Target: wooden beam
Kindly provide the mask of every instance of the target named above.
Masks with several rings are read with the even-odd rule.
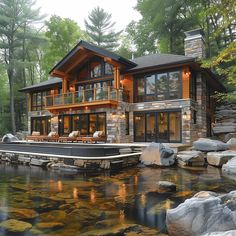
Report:
[[[64,78],[66,75],[67,77],[66,73],[60,71],[55,69],[54,71],[53,69],[53,73],[52,71],[51,75],[61,77],[59,78]]]
[[[92,54],[90,53],[85,52],[85,53],[79,56],[78,60],[76,60],[67,68],[66,73],[68,73],[73,69],[80,63],[88,57],[91,57]]]
[[[112,66],[120,68],[121,66],[121,64],[115,61],[108,57],[104,57],[104,61],[112,65]]]

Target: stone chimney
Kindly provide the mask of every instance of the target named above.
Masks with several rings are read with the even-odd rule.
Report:
[[[203,30],[199,28],[200,29],[197,29],[185,32],[185,35],[186,37],[184,41],[185,41],[185,56],[188,56],[200,58],[205,58],[206,55],[205,48],[204,34]]]

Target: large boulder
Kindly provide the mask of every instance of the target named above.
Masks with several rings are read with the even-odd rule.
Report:
[[[222,171],[225,172],[229,174],[234,174],[235,176],[236,172],[236,154],[235,157],[234,157],[227,162],[227,163],[222,166]]]
[[[230,149],[236,149],[236,138],[231,138],[228,142],[227,140],[227,144],[228,144]]]
[[[5,135],[4,135],[2,139],[2,142],[5,143],[9,143],[19,141],[19,139],[10,133],[9,133]]]
[[[223,231],[219,232],[216,232],[208,233],[201,236],[236,236],[236,230],[229,230],[231,231],[221,232]]]
[[[205,165],[205,161],[203,153],[200,151],[182,151],[177,153],[177,159],[178,165],[182,167],[189,166],[203,166]]]
[[[220,151],[227,150],[229,147],[229,145],[221,141],[215,140],[205,138],[201,138],[196,141],[193,142],[193,146],[196,150],[208,152],[213,151]]]
[[[140,158],[140,160],[143,164],[148,165],[166,166],[170,166],[174,164],[175,163],[175,159],[174,152],[173,150],[167,147],[160,143],[151,143],[148,147],[144,149]]]
[[[236,156],[236,151],[232,151],[228,150],[227,151],[219,152],[208,152],[207,155],[207,160],[208,164],[212,165],[213,166],[221,167],[222,165],[226,163],[231,159]]]
[[[175,236],[179,236],[200,235],[213,232],[234,230],[236,227],[236,190],[228,194],[220,196],[215,193],[209,192],[201,192],[197,194],[193,197],[187,200],[176,208],[167,210],[166,221],[167,228],[169,235]]]

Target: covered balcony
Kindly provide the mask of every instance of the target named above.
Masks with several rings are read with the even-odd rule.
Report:
[[[116,89],[112,87],[108,86],[108,87],[95,88],[83,90],[61,94],[52,95],[48,96],[45,97],[45,108],[49,110],[54,110],[68,108],[66,109],[90,106],[105,105],[115,106],[117,105],[119,101],[127,101],[128,97],[126,93],[124,93],[122,89]]]

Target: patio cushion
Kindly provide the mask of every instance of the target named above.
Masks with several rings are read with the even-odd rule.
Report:
[[[57,133],[52,131],[48,134],[48,137],[53,137],[57,135]]]
[[[102,131],[96,131],[95,133],[94,131],[93,138],[98,138],[102,137],[104,132]]]
[[[80,132],[78,131],[72,131],[69,135],[68,137],[73,138],[75,138],[79,136]]]
[[[33,131],[32,134],[32,136],[40,136],[40,132],[36,131]]]

